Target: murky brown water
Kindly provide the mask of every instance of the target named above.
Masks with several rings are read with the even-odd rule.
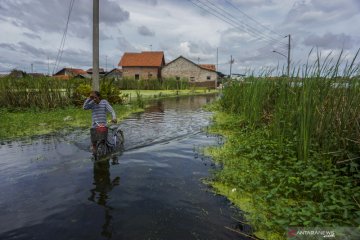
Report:
[[[209,176],[209,172],[214,166],[210,159],[201,155],[201,147],[217,144],[217,138],[204,134],[203,129],[210,124],[211,114],[200,109],[202,105],[213,100],[214,96],[197,96],[157,101],[143,113],[135,115],[121,123],[125,137],[125,151],[117,154],[108,161],[94,162],[89,151],[89,130],[78,130],[71,134],[41,137],[36,139],[4,143],[0,147],[0,239],[52,239],[122,239],[126,240],[159,239],[169,240],[178,239],[246,239],[224,227],[239,229],[239,225],[232,217],[238,218],[240,213],[233,208],[226,199],[210,192],[208,187],[201,183],[201,179]],[[249,230],[245,225],[245,232]]]

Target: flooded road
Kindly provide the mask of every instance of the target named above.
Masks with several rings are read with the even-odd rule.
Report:
[[[5,143],[0,146],[0,239],[67,239],[109,239],[142,240],[162,239],[166,240],[211,239],[248,239],[230,230],[225,227],[239,230],[239,225],[233,218],[239,218],[238,213],[225,198],[213,194],[208,187],[201,182],[202,178],[208,177],[214,165],[210,159],[201,155],[201,149],[205,146],[217,144],[217,137],[207,136],[203,129],[210,124],[211,113],[201,110],[201,106],[213,100],[215,96],[196,96],[156,101],[143,113],[134,115],[120,124],[125,134],[125,150],[116,154],[109,160],[94,161],[91,156],[89,130],[76,130],[71,134],[41,137],[35,139]]]

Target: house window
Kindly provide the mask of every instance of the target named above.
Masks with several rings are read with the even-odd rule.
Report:
[[[152,76],[152,72],[151,74],[149,71],[148,76],[149,79],[152,78],[153,74]]]
[[[139,80],[139,74],[135,74],[135,80]]]
[[[191,82],[195,81],[195,77],[190,77],[190,81],[193,81]]]
[[[207,80],[211,80],[211,76],[207,76]]]

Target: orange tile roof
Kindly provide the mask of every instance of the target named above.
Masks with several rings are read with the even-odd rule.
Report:
[[[149,52],[133,53],[124,53],[118,65],[118,66],[127,67],[160,67],[164,65],[165,63],[164,56],[164,52],[160,51],[159,52],[153,51]]]
[[[216,68],[214,64],[199,64],[200,67],[206,69],[214,71],[216,71]]]
[[[71,68],[66,68],[67,71],[68,69],[68,71],[73,73],[74,75],[87,74],[87,72],[81,69]]]

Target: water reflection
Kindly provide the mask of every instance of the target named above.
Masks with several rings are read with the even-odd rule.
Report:
[[[110,192],[112,191],[114,187],[118,186],[120,182],[120,178],[121,177],[117,176],[111,179],[110,168],[110,160],[112,165],[116,165],[119,163],[118,156],[113,156],[111,160],[107,159],[94,161],[93,170],[93,177],[94,183],[93,181],[94,188],[90,190],[91,195],[88,200],[96,203],[104,208],[104,223],[102,227],[101,235],[107,239],[111,239],[113,231],[112,220],[113,219],[112,212],[115,209],[108,204],[109,196]]]

